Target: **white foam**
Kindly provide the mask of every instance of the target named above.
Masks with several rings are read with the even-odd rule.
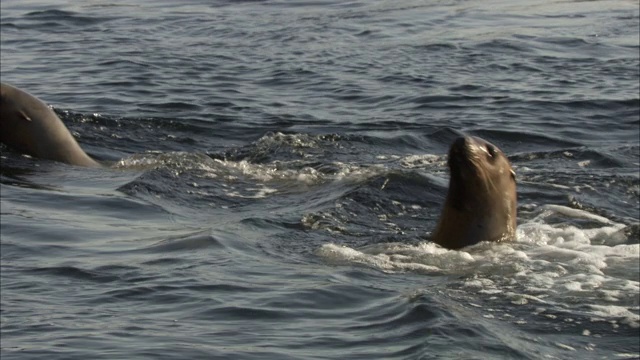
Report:
[[[593,220],[605,224],[613,224],[613,222],[608,219],[598,215],[593,214],[583,210],[575,209],[564,206],[549,204],[541,207],[544,211],[536,217],[536,220],[541,220],[551,215],[558,214],[566,215],[567,216],[578,219],[579,218]]]
[[[258,148],[278,148],[284,146],[292,148],[317,148],[320,141],[324,140],[325,136],[315,136],[307,134],[284,134],[279,132],[265,134],[253,144]]]
[[[265,198],[274,193],[278,191],[272,188],[266,187],[261,187],[257,188],[253,187],[243,189],[242,193],[238,191],[227,191],[226,193],[229,197],[233,197],[253,199],[258,199]]]
[[[359,249],[354,249],[327,243],[318,250],[318,255],[329,262],[341,264],[359,264],[376,268],[388,272],[410,271],[419,273],[455,275],[459,279],[456,286],[470,293],[479,293],[502,298],[516,305],[537,304],[560,312],[573,308],[577,304],[593,318],[623,323],[633,327],[640,327],[638,304],[640,296],[640,244],[622,244],[627,241],[622,230],[624,225],[585,211],[558,206],[546,206],[539,209],[540,214],[517,228],[517,241],[509,243],[482,243],[458,251],[444,249],[428,241],[415,245],[398,243],[370,245]],[[587,230],[566,224],[548,224],[543,221],[551,216],[559,214],[576,219],[586,219],[601,225]]]
[[[440,272],[440,268],[431,265],[409,261],[410,257],[400,254],[394,254],[390,255],[382,253],[374,254],[364,252],[347,247],[333,244],[327,244],[318,249],[318,255],[327,261],[334,264],[359,264],[374,267],[386,272],[409,271],[420,273],[427,273]]]
[[[401,165],[406,168],[417,168],[432,167],[436,166],[444,168],[446,164],[446,155],[441,155],[426,154],[422,155],[413,155],[407,156],[401,159],[400,162]]]
[[[338,170],[327,174],[319,171],[299,161],[280,162],[276,161],[265,164],[252,163],[246,160],[234,161],[229,160],[213,159],[204,154],[177,152],[149,152],[142,154],[137,154],[121,160],[113,167],[140,170],[149,170],[157,168],[169,169],[177,177],[188,171],[189,175],[203,178],[216,179],[223,184],[234,184],[235,188],[228,191],[227,195],[234,197],[255,198],[266,197],[278,192],[282,188],[292,192],[298,186],[300,191],[306,191],[307,187],[336,181],[359,182],[386,172],[384,166],[362,166],[357,164],[336,162],[331,165]],[[280,134],[291,142],[295,143],[300,147],[311,146],[311,143]],[[246,184],[246,188],[239,188],[243,180]],[[256,189],[256,182],[262,187]]]

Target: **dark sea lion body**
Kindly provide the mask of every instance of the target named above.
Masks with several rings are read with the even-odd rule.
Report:
[[[494,145],[476,137],[460,137],[451,145],[448,162],[451,174],[448,192],[438,225],[432,236],[432,241],[448,249],[457,249],[484,241],[507,241],[515,238],[517,201],[515,174],[506,156]]]
[[[26,154],[39,158],[53,160],[80,166],[97,167],[101,165],[87,155],[78,144],[72,135],[57,115],[42,101],[26,92],[5,83],[0,83],[0,142]]]

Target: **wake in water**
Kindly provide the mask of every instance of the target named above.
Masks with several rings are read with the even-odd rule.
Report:
[[[389,153],[373,138],[346,135],[269,132],[248,145],[211,153],[197,152],[147,151],[113,162],[109,169],[76,169],[63,175],[56,167],[46,165],[34,179],[29,166],[39,160],[16,157],[10,153],[3,163],[3,182],[33,188],[45,188],[120,197],[125,194],[130,207],[140,200],[170,215],[178,223],[213,226],[217,231],[197,229],[150,239],[153,243],[140,248],[129,242],[116,242],[110,246],[123,254],[164,254],[202,250],[224,252],[253,245],[231,245],[239,241],[255,241],[262,250],[281,260],[370,269],[390,277],[400,273],[423,277],[434,284],[424,290],[426,296],[450,300],[462,307],[453,313],[473,311],[486,320],[504,322],[533,333],[548,325],[560,332],[593,338],[614,334],[633,338],[640,327],[639,289],[640,248],[637,223],[623,215],[611,220],[606,216],[610,211],[592,205],[603,187],[616,194],[634,194],[634,177],[594,178],[553,172],[553,179],[538,163],[541,158],[576,164],[579,171],[597,158],[601,167],[609,165],[596,154],[578,150],[521,152],[511,158],[521,175],[518,223],[515,241],[503,243],[484,242],[458,250],[447,250],[430,241],[447,189],[446,155]],[[574,196],[566,205],[537,204],[540,195],[566,197],[565,192],[573,188],[594,191],[589,197]],[[80,268],[56,267],[37,270],[66,276],[103,279],[102,269],[87,271]],[[563,340],[554,346],[574,352],[576,344]],[[367,163],[352,156],[368,151]],[[137,217],[153,215],[146,207]],[[580,345],[590,352],[594,344]],[[115,187],[105,193],[104,184]],[[501,338],[502,328],[492,334]]]
[[[229,207],[254,208],[254,200],[268,201],[272,208],[279,208],[279,214],[261,215],[275,221],[298,222],[299,230],[326,235],[313,238],[311,246],[286,242],[292,247],[287,251],[308,251],[329,264],[363,266],[389,273],[406,272],[447,279],[446,288],[458,299],[477,304],[486,316],[496,316],[497,308],[510,321],[522,321],[522,314],[530,313],[548,320],[555,319],[562,324],[580,324],[585,333],[594,334],[605,330],[593,324],[606,323],[613,331],[621,326],[636,329],[640,326],[639,307],[639,245],[637,239],[637,225],[613,221],[587,211],[560,205],[538,205],[526,201],[531,195],[525,195],[519,210],[519,222],[516,241],[508,243],[482,243],[457,251],[447,250],[429,241],[429,235],[435,223],[446,188],[445,155],[377,156],[375,164],[358,164],[326,160],[328,149],[346,148],[344,136],[272,133],[266,135],[247,147],[212,155],[179,153],[141,154],[120,161],[116,167],[155,169],[146,174],[160,172],[151,183],[164,182],[164,175],[173,178],[173,190],[164,190],[160,195],[189,199],[190,206],[206,203],[215,208],[225,198]],[[134,196],[142,196],[137,186],[147,181],[144,176],[123,189]],[[303,239],[293,232],[293,239]],[[528,194],[526,181],[522,186]]]
[[[340,246],[333,243],[322,245],[316,253],[330,263],[366,265],[387,272],[413,272],[434,276],[446,275],[453,280],[448,287],[465,292],[467,300],[488,307],[505,299],[512,304],[534,306],[531,310],[543,316],[548,312],[555,314],[561,313],[561,320],[568,321],[575,317],[587,320],[584,329],[589,332],[588,321],[595,322],[602,321],[610,323],[615,330],[621,323],[636,329],[640,326],[640,318],[638,314],[638,298],[640,290],[638,286],[639,244],[628,244],[627,227],[586,212],[560,206],[545,206],[534,211],[538,216],[518,226],[517,241],[510,244],[498,244],[484,243],[457,251],[446,250],[430,242],[422,242],[416,245],[399,243],[377,244],[355,248]],[[563,223],[550,224],[545,221],[548,217],[563,215],[567,221]],[[577,220],[586,221],[594,228],[586,229],[571,224]]]

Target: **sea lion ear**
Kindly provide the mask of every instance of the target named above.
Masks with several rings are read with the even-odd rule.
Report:
[[[514,170],[512,169],[510,169],[511,176],[514,181],[516,180],[516,174]]]
[[[32,121],[30,117],[26,115],[23,111],[20,111],[19,113],[20,117],[24,119],[24,120],[31,121]]]

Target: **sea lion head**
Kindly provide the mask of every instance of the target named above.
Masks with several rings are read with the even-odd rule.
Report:
[[[0,142],[21,152],[35,157],[59,161],[75,165],[95,167],[101,166],[83,151],[67,128],[54,111],[38,98],[24,91],[5,83],[0,83]]]
[[[448,164],[450,171],[449,189],[439,223],[432,239],[442,246],[449,248],[459,248],[483,241],[502,241],[511,239],[515,236],[517,201],[515,174],[508,159],[498,147],[478,137],[460,137],[454,141],[449,151]]]
[[[33,125],[30,117],[17,99],[21,97],[19,90],[5,83],[0,83],[0,142],[23,152],[28,152],[27,150],[34,146],[32,139],[28,134]]]

